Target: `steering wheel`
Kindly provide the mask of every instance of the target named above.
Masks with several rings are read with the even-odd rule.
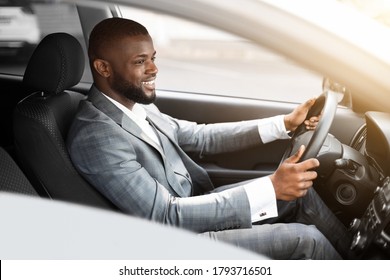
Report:
[[[305,145],[306,148],[299,161],[300,162],[310,158],[313,158],[317,156],[327,136],[334,118],[337,108],[339,97],[340,94],[332,91],[326,91],[318,97],[306,116],[306,120],[310,119],[313,116],[317,116],[321,114],[321,117],[317,126],[314,131],[306,129],[304,122],[295,130],[288,146],[285,151],[280,163],[280,164],[297,151],[301,145]]]

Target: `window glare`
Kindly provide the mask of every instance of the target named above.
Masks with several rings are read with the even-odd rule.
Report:
[[[321,93],[322,77],[297,65],[286,59],[237,36],[197,23],[174,17],[134,8],[121,7],[122,16],[139,22],[147,28],[153,39],[157,55],[156,63],[159,69],[157,84],[158,89],[202,93],[260,99],[293,102],[301,102]]]

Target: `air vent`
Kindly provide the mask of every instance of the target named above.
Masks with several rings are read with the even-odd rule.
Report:
[[[351,141],[350,146],[358,151],[363,152],[363,150],[365,146],[367,134],[367,129],[366,124],[363,124],[357,131]]]

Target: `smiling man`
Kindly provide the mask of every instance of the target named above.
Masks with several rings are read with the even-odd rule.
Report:
[[[194,152],[200,155],[229,152],[260,145],[273,140],[288,137],[287,131],[294,131],[305,119],[308,111],[315,100],[308,100],[288,115],[259,120],[244,121],[236,123],[202,124],[176,119],[161,113],[153,103],[156,97],[155,81],[158,70],[155,64],[156,50],[146,28],[137,22],[120,18],[111,18],[100,22],[91,32],[89,44],[89,58],[94,81],[87,100],[82,102],[68,135],[67,145],[73,162],[81,174],[95,187],[123,212],[165,224],[173,225],[199,233],[210,238],[230,243],[276,259],[337,259],[346,254],[349,246],[349,238],[345,228],[324,204],[311,187],[317,175],[312,169],[318,166],[318,160],[311,159],[298,163],[304,147],[281,164],[274,174],[263,178],[215,189],[206,171],[193,161],[185,152]],[[310,128],[314,128],[318,118],[314,117],[313,122],[306,122]]]

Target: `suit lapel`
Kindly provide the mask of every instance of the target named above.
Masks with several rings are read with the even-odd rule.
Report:
[[[89,93],[88,99],[101,111],[112,119],[119,125],[128,132],[135,136],[141,140],[146,142],[153,147],[160,153],[163,158],[165,158],[163,151],[160,146],[155,143],[151,138],[146,135],[138,125],[111,102],[99,91],[93,86]]]
[[[136,123],[124,114],[120,125],[121,125],[123,129],[149,144],[157,150],[165,161],[165,156],[163,151],[161,147],[145,133],[142,130]]]
[[[139,139],[144,142],[155,148],[159,153],[163,161],[164,166],[169,166],[163,149],[144,133],[140,127],[136,123],[105,97],[104,97],[102,93],[93,86],[92,87],[88,96],[88,100],[92,102],[93,105],[105,114],[112,119],[125,130]],[[167,178],[170,183],[172,190],[176,192],[181,197],[187,196],[183,189],[177,181],[173,172],[169,172],[170,168],[165,168],[167,173],[166,174]],[[159,126],[162,127],[164,126],[163,122],[158,120]],[[159,119],[154,113],[154,119]]]
[[[88,100],[97,108],[112,119],[117,123],[121,125],[122,124],[122,120],[124,113],[105,97],[103,95],[95,86],[92,86],[88,94]]]
[[[173,142],[175,143],[175,137],[174,137],[172,128],[168,122],[162,119],[162,117],[158,114],[148,108],[148,106],[143,107],[145,108],[148,116],[158,130],[166,136]]]
[[[173,134],[173,130],[169,123],[163,120],[163,118],[157,113],[152,110],[149,110],[146,106],[147,113],[149,117],[157,128],[170,140],[171,144],[175,147],[185,166],[190,173],[193,180],[193,182],[197,182],[200,187],[205,191],[211,191],[214,187],[206,171],[198,165],[180,148],[174,135]]]

